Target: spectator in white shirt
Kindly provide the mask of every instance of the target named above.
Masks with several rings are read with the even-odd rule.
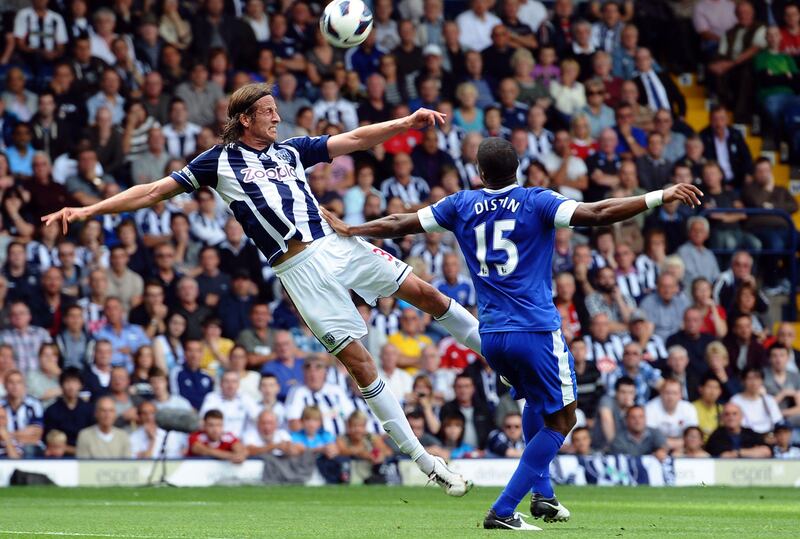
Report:
[[[288,455],[292,456],[302,454],[306,449],[300,444],[292,443],[289,432],[279,427],[278,419],[271,410],[262,410],[257,419],[256,428],[247,430],[242,440],[250,457],[268,454],[279,456]]]
[[[223,412],[224,424],[224,431],[228,432],[241,439],[248,422],[255,422],[260,411],[258,406],[252,398],[239,391],[240,381],[238,372],[227,371],[223,374],[220,386],[220,392],[208,393],[203,402],[199,415],[204,416],[207,411],[215,409]]]
[[[550,83],[549,92],[553,99],[555,108],[564,115],[569,117],[583,108],[586,104],[586,100],[585,89],[582,83],[578,82],[581,70],[579,63],[571,57],[562,61],[560,65],[561,71],[561,76],[559,80],[555,80]]]
[[[766,434],[772,432],[776,424],[784,419],[778,404],[772,396],[766,393],[762,371],[754,366],[744,370],[743,374],[744,390],[731,398],[730,402],[740,407],[743,417],[743,427],[749,428],[759,434]]]
[[[245,12],[242,18],[252,29],[258,43],[264,45],[270,39],[269,21],[265,11],[265,5],[263,0],[246,0],[245,7]]]
[[[277,377],[273,374],[266,374],[261,377],[259,387],[261,398],[256,404],[261,407],[261,412],[270,411],[276,418],[279,427],[284,428],[286,423],[286,409],[283,403],[278,400],[278,396],[280,393],[281,387]]]
[[[542,157],[541,160],[551,177],[551,187],[567,197],[579,201],[583,201],[583,192],[588,186],[588,170],[583,160],[571,154],[570,147],[570,133],[563,129],[556,132],[552,151]]]
[[[353,103],[340,97],[339,92],[339,87],[335,80],[331,78],[326,78],[321,85],[321,98],[313,104],[314,121],[325,120],[329,123],[337,125],[342,127],[344,131],[349,131],[355,129],[358,125],[358,120],[357,109]]]
[[[208,188],[200,188],[196,193],[195,197],[198,203],[198,209],[190,213],[188,217],[193,237],[207,245],[217,245],[226,239],[224,228],[227,218],[217,210],[215,197],[213,192]]]
[[[547,10],[540,0],[518,0],[518,9],[517,16],[519,20],[530,27],[533,32],[537,31],[543,22],[547,19],[548,15]]]
[[[122,35],[115,33],[116,19],[116,14],[110,9],[101,6],[93,15],[93,25],[89,31],[89,37],[91,49],[91,56],[98,58],[110,65],[114,64],[116,59],[111,50],[111,45],[115,39],[121,38],[127,41],[129,54],[134,60],[134,49],[133,44],[129,36],[122,34]]]
[[[696,408],[689,402],[681,399],[681,384],[675,379],[666,379],[660,389],[660,396],[649,401],[645,407],[646,421],[648,427],[659,430],[667,439],[667,447],[671,450],[681,450],[683,446],[683,432],[688,427],[698,425],[698,418]]]
[[[502,24],[502,21],[495,15],[488,11],[490,2],[487,0],[472,0],[471,5],[471,9],[462,13],[456,18],[456,22],[459,29],[460,43],[465,49],[481,51],[492,45],[491,36],[491,31],[494,26]]]
[[[156,420],[157,406],[151,401],[142,401],[138,407],[138,421],[139,427],[129,435],[130,440],[131,458],[138,459],[155,459],[161,456],[162,447],[166,458],[174,459],[182,458],[186,450],[187,435],[173,431],[169,433],[157,425]]]
[[[397,22],[392,18],[393,4],[392,0],[375,0],[374,7],[373,32],[375,33],[376,43],[377,47],[384,51],[391,51],[400,44],[400,40]]]
[[[382,347],[380,355],[381,369],[380,375],[395,396],[400,399],[412,391],[413,383],[413,377],[406,371],[397,367],[398,360],[400,357],[400,351],[395,345],[388,343]]]

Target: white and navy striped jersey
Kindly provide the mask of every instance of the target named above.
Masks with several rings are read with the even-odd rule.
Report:
[[[180,171],[170,174],[188,193],[204,186],[212,188],[218,192],[244,230],[271,264],[283,253],[287,251],[287,241],[292,240],[311,242],[333,233],[326,221],[321,217],[319,206],[306,181],[305,169],[321,162],[331,162],[327,147],[328,135],[317,137],[296,137],[258,151],[240,142],[216,146],[199,155]]]
[[[286,417],[288,421],[301,418],[303,409],[308,406],[315,406],[319,408],[322,415],[323,429],[338,437],[346,433],[346,420],[355,409],[353,402],[340,387],[327,383],[318,391],[314,392],[304,385],[293,386],[286,398]]]
[[[606,267],[608,263],[604,256],[597,251],[593,249],[591,252],[591,257],[592,261],[588,271],[594,271]]]
[[[197,137],[203,129],[194,123],[188,122],[180,132],[170,123],[163,126],[162,131],[165,140],[165,144],[167,152],[171,157],[178,158],[184,158],[194,153],[197,149]]]
[[[43,407],[40,400],[30,396],[26,396],[18,408],[14,411],[7,400],[0,401],[0,407],[4,407],[8,418],[7,423],[7,430],[13,433],[24,429],[29,426],[34,425],[43,427]]]
[[[387,201],[394,197],[399,198],[406,207],[423,203],[430,197],[430,187],[426,181],[422,178],[417,176],[411,176],[408,184],[404,185],[394,176],[383,181],[381,185],[381,192]]]
[[[586,361],[590,362],[598,362],[606,358],[612,360],[615,364],[619,364],[622,360],[625,339],[615,334],[611,334],[605,342],[597,341],[590,335],[585,335],[583,339],[587,349]]]
[[[466,162],[459,158],[456,162],[456,166],[462,186],[463,190],[469,190],[476,186],[482,185],[481,184],[480,174],[477,167],[477,163]]]
[[[660,271],[658,264],[645,254],[640,254],[635,261],[635,266],[638,274],[639,274],[645,294],[656,289],[656,282]]]
[[[26,249],[27,254],[26,256],[28,263],[30,269],[38,273],[42,273],[53,265],[57,265],[58,253],[57,247],[49,247],[42,243],[37,241],[32,241],[27,244]]]
[[[408,256],[413,257],[419,257],[425,264],[429,274],[438,278],[443,276],[443,264],[445,255],[453,251],[448,247],[440,244],[438,251],[434,253],[429,249],[427,243],[423,242],[413,245]]]
[[[621,293],[625,296],[638,304],[644,295],[644,290],[642,286],[642,280],[639,272],[634,269],[627,273],[623,273],[619,270],[617,271],[616,280]]]
[[[138,231],[141,236],[163,236],[172,235],[171,222],[173,211],[168,208],[159,214],[152,208],[143,208],[136,212],[134,218]]]
[[[450,132],[446,133],[437,128],[437,145],[439,149],[448,153],[453,159],[455,161],[461,159],[461,150],[462,142],[466,134],[464,130],[457,126],[452,126]]]
[[[666,362],[668,355],[668,350],[666,346],[665,341],[662,337],[656,334],[652,334],[643,351],[644,360],[651,363],[658,362]],[[633,340],[629,334],[623,337],[624,346],[633,341]]]
[[[532,159],[540,160],[552,150],[554,141],[554,134],[550,131],[544,128],[538,136],[532,132],[528,132],[528,152]]]
[[[29,47],[40,50],[53,51],[60,45],[65,45],[68,41],[68,35],[65,21],[61,15],[51,10],[46,10],[44,17],[40,17],[32,7],[28,7],[19,10],[14,20],[13,31],[14,37],[23,40]]]
[[[388,336],[399,331],[399,322],[401,314],[400,310],[397,307],[388,314],[381,313],[377,308],[373,308],[370,315],[369,325],[378,333],[382,333]]]

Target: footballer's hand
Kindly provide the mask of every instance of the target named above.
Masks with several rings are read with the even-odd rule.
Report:
[[[703,195],[702,191],[696,186],[689,184],[677,184],[665,189],[663,195],[663,203],[667,204],[675,201],[679,201],[693,208],[701,205],[700,199]]]
[[[434,127],[438,124],[444,124],[447,116],[439,112],[423,108],[421,108],[408,117],[411,129],[423,129],[429,127]]]
[[[41,221],[45,223],[45,226],[49,226],[54,223],[60,222],[62,226],[62,231],[65,236],[68,231],[69,224],[74,222],[83,221],[90,217],[90,213],[87,208],[75,207],[66,207],[58,211],[41,217]]]
[[[323,216],[328,223],[331,227],[337,234],[341,236],[348,237],[352,236],[349,225],[348,225],[341,220],[335,215],[325,208],[320,205],[320,210]]]

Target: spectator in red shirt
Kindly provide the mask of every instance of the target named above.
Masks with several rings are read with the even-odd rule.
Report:
[[[781,29],[781,38],[780,51],[795,57],[800,56],[800,6],[793,4],[789,4],[784,9],[784,22],[785,26]]]
[[[242,463],[247,457],[247,451],[243,444],[232,434],[223,430],[223,414],[218,410],[210,410],[203,416],[203,429],[192,434],[189,439],[189,449],[187,453],[187,457],[206,457],[229,461],[236,464]]]
[[[423,136],[421,131],[415,130],[408,130],[390,138],[383,143],[383,147],[388,154],[394,155],[400,153],[410,154],[414,147],[422,142]],[[410,110],[406,104],[399,104],[394,107],[392,118],[395,119],[401,118],[409,114]]]

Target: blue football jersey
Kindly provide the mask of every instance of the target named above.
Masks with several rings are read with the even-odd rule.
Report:
[[[476,289],[481,333],[515,331],[555,331],[561,327],[560,315],[553,303],[551,286],[555,231],[555,227],[567,227],[578,203],[548,189],[511,186],[499,190],[487,189],[459,192],[443,199],[434,205],[419,210],[418,214],[423,227],[427,232],[448,230],[453,232],[462,250]]]

